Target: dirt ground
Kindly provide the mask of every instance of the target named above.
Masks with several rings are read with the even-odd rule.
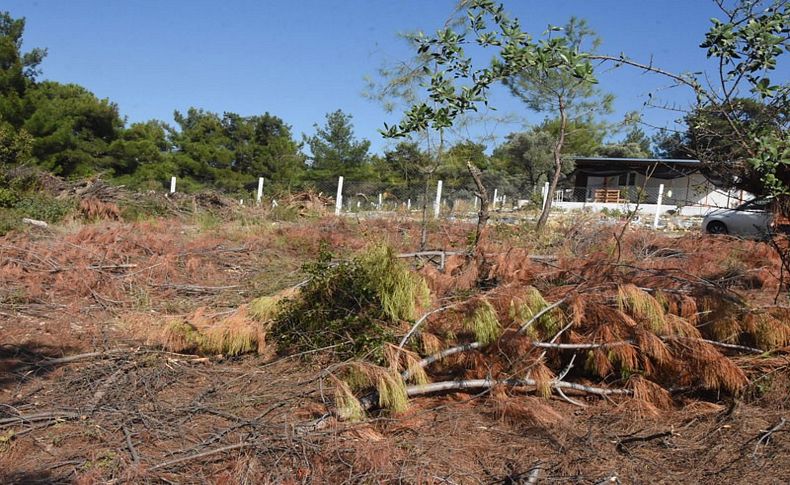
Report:
[[[185,220],[163,220],[140,223],[100,222],[13,233],[0,238],[0,480],[4,483],[721,483],[790,483],[790,356],[785,348],[758,356],[731,355],[750,381],[739,395],[676,388],[668,409],[646,408],[630,398],[569,394],[586,408],[556,397],[540,398],[525,390],[496,388],[479,393],[458,392],[414,398],[406,412],[373,411],[362,423],[342,422],[332,416],[335,363],[327,350],[308,355],[277,355],[272,348],[259,355],[226,356],[181,354],[164,350],[160,336],[165,323],[197,312],[219,318],[254,298],[288,288],[302,280],[301,263],[315,257],[322,240],[341,258],[363,248],[372,240],[383,240],[399,251],[412,251],[419,245],[419,226],[412,220],[322,219],[291,223]],[[550,282],[596,269],[584,265],[627,250],[629,265],[649,278],[652,271],[675,272],[726,288],[752,304],[788,305],[779,291],[780,263],[767,244],[691,234],[671,237],[636,230],[618,243],[611,228],[591,229],[590,220],[564,224],[547,236],[537,237],[517,225],[493,226],[488,251],[499,254],[516,249],[546,258],[532,264],[534,274]],[[464,248],[473,225],[446,222],[430,226],[430,249]]]

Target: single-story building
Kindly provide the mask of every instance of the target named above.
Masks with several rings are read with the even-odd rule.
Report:
[[[567,179],[566,188],[558,190],[554,195],[553,204],[560,208],[579,208],[632,210],[638,202],[640,209],[646,213],[664,212],[674,210],[684,215],[701,215],[718,208],[731,208],[752,197],[748,193],[717,188],[706,176],[699,160],[595,157],[576,157],[575,170]],[[659,193],[662,186],[661,207],[658,206]]]

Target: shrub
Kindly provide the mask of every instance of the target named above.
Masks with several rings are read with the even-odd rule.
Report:
[[[26,217],[44,221],[50,223],[55,223],[60,221],[75,208],[73,201],[66,200],[62,200],[40,194],[31,194],[23,197],[14,205],[21,217]]]
[[[426,303],[429,296],[426,283],[397,259],[390,248],[383,246],[373,246],[362,254],[348,261],[334,262],[331,254],[322,247],[317,261],[303,267],[311,278],[295,298],[284,300],[271,330],[277,340],[280,351],[306,351],[336,345],[335,352],[340,358],[367,357],[376,363],[384,360],[384,344],[393,341],[395,328],[400,321],[414,319],[418,305]]]
[[[19,194],[15,191],[11,189],[7,188],[0,188],[0,208],[12,208],[18,203],[20,198]]]

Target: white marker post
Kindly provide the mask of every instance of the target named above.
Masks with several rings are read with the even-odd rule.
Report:
[[[263,191],[263,187],[264,179],[263,177],[259,177],[258,181],[258,185],[256,199],[257,204],[260,205],[262,197]]]
[[[499,189],[495,188],[493,196],[493,204],[492,209],[495,210],[496,210],[497,198],[498,190]]]
[[[656,210],[653,225],[654,229],[658,229],[659,217],[662,203],[664,188],[664,184],[659,184],[659,190],[656,205]]]
[[[435,218],[438,218],[440,213],[441,204],[442,186],[442,182],[440,179],[437,184],[437,191],[435,203],[434,208],[434,212]]]
[[[549,182],[545,182],[542,192],[543,198],[543,203],[542,208],[545,209],[547,202],[549,194]]]
[[[411,199],[409,199],[411,198],[407,199],[407,211],[411,211]]]
[[[340,215],[342,206],[342,198],[343,180],[343,176],[339,176],[338,181],[338,185],[336,198],[335,215],[338,216]]]
[[[383,201],[383,197],[382,193],[379,193],[378,196],[378,205],[377,209],[380,211],[382,208]]]
[[[170,194],[175,193],[176,189],[176,177],[174,176],[171,177],[170,190]]]

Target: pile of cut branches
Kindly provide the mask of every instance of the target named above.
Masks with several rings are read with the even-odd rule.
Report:
[[[299,217],[309,217],[322,216],[328,214],[328,209],[334,205],[334,199],[322,193],[311,190],[307,190],[301,192],[290,194],[282,198],[280,204],[296,212]]]
[[[265,351],[265,336],[273,336],[278,352],[306,354],[329,348],[336,361],[336,404],[340,417],[358,418],[371,409],[405,410],[411,397],[440,392],[504,389],[508,392],[533,393],[546,398],[555,396],[582,407],[593,396],[618,396],[649,412],[670,407],[688,397],[705,398],[745,393],[750,383],[748,369],[772,354],[785,351],[790,341],[790,309],[773,305],[751,306],[727,284],[680,270],[684,262],[658,267],[667,254],[658,250],[639,264],[600,254],[546,261],[530,257],[527,249],[512,249],[498,254],[482,247],[477,256],[461,255],[449,257],[444,268],[422,267],[421,275],[407,268],[387,246],[374,245],[348,260],[338,261],[324,251],[318,261],[304,266],[309,279],[297,288],[255,300],[219,322],[207,322],[202,315],[170,325],[164,339],[169,350],[231,354]],[[419,317],[418,311],[432,304],[434,308]],[[630,247],[643,252],[632,240]]]
[[[774,353],[785,352],[790,341],[790,310],[781,306],[752,306],[726,286],[695,275],[620,262],[602,256],[562,262],[541,271],[528,257],[511,252],[491,258],[451,260],[443,272],[428,267],[424,270],[431,289],[446,292],[433,296],[453,302],[418,318],[398,346],[387,344],[385,366],[355,361],[340,373],[336,399],[341,416],[359,417],[363,411],[379,407],[401,412],[407,406],[408,398],[436,392],[489,390],[496,387],[548,397],[553,395],[582,407],[591,395],[625,397],[643,411],[662,410],[689,396],[702,399],[743,394],[750,384],[748,368]]]

